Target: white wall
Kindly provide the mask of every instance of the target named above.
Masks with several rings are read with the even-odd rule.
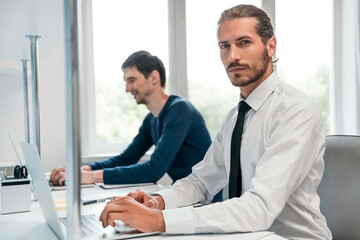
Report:
[[[0,0],[0,102],[0,163],[11,162],[16,164],[16,157],[7,135],[12,134],[15,140],[25,140],[24,118],[23,81],[21,59],[30,57],[29,41],[24,35],[41,35],[39,42],[39,83],[41,147],[41,154],[43,166],[47,172],[60,164],[65,164],[65,133],[65,70],[64,47],[64,33],[63,0]],[[27,71],[31,71],[29,63]]]

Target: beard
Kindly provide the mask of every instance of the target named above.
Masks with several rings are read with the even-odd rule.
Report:
[[[138,94],[137,98],[135,98],[136,102],[138,105],[142,104],[147,105],[149,101],[148,100],[148,96],[152,95],[151,94],[151,91],[147,90],[146,91],[139,93],[141,92],[136,93]]]
[[[265,73],[268,67],[269,62],[269,58],[268,53],[266,48],[264,48],[264,50],[262,54],[260,59],[255,65],[251,66],[247,64],[240,64],[238,61],[230,63],[228,67],[226,68],[228,76],[231,82],[234,86],[242,87],[247,86],[259,80]],[[228,70],[233,67],[242,67],[247,69],[251,71],[249,74],[244,73],[240,73],[230,74]]]

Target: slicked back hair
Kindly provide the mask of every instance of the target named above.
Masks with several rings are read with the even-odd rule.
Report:
[[[241,4],[231,8],[223,11],[219,19],[218,23],[218,27],[219,27],[221,23],[227,20],[231,20],[241,18],[256,18],[257,22],[255,27],[258,35],[260,36],[263,43],[266,44],[269,39],[274,36],[274,33],[270,18],[268,16],[263,10],[252,5]]]

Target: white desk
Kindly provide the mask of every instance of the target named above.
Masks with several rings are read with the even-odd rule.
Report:
[[[1,239],[14,240],[22,239],[35,240],[54,240],[58,238],[56,236],[48,226],[43,216],[38,202],[32,202],[31,212],[11,214],[4,215],[0,215],[0,233]],[[162,240],[166,239],[175,240],[199,240],[204,239],[208,240],[215,239],[219,240],[240,239],[252,239],[257,234],[263,239],[268,240],[282,240],[283,238],[275,234],[268,235],[269,236],[262,237],[261,233],[249,234],[212,234],[190,235],[172,235],[162,234],[143,238],[149,240]],[[104,196],[125,195],[129,192],[133,191],[137,188],[140,188],[147,192],[152,192],[160,189],[160,187],[156,185],[148,185],[150,186],[135,187],[104,190],[98,187],[88,188],[82,188],[81,193],[83,199],[94,199],[99,198],[100,195]],[[82,206],[81,211],[83,214],[90,213],[100,214],[106,203],[99,203]],[[54,200],[64,199],[66,196],[66,191],[52,191],[52,193]],[[66,210],[58,210],[59,217],[66,216]],[[267,235],[266,232],[263,234]]]

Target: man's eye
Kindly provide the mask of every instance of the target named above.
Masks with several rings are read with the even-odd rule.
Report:
[[[222,44],[221,46],[220,44],[220,49],[224,49],[229,48],[230,45],[228,44]]]
[[[134,82],[134,79],[127,79],[126,82],[127,83],[129,84]]]
[[[247,40],[242,40],[240,43],[243,45],[249,44],[251,42]]]

